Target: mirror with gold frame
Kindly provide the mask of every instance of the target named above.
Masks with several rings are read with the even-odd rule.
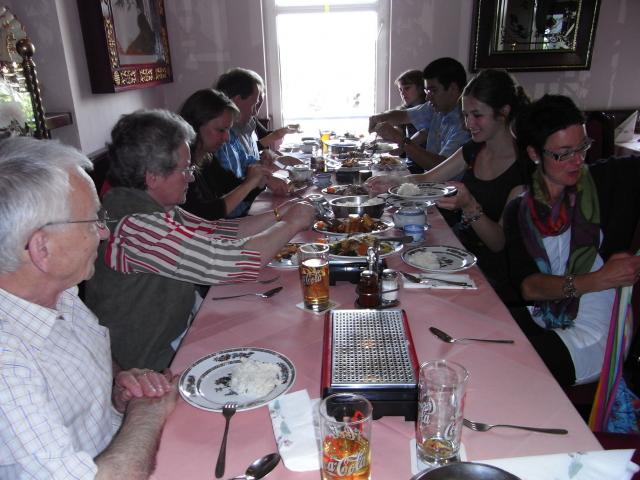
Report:
[[[34,135],[36,128],[36,124],[31,97],[22,66],[22,58],[16,49],[16,42],[27,37],[23,27],[16,17],[5,6],[0,6],[0,138],[12,135]]]
[[[472,31],[470,69],[474,71],[485,68],[504,68],[511,71],[562,70],[585,70],[590,68],[591,59],[599,10],[600,0],[475,0]]]

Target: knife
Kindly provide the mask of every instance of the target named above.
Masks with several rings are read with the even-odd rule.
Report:
[[[438,278],[422,277],[422,278],[412,274],[406,273],[408,272],[401,271],[402,275],[403,275],[410,281],[414,283],[421,284],[427,284],[431,282],[440,282],[444,284],[460,286],[467,287],[471,287],[472,285],[466,282],[460,282],[442,279]]]

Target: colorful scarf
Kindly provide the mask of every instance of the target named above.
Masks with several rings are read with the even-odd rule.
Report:
[[[633,320],[631,304],[632,287],[628,286],[617,289],[610,325],[602,369],[589,421],[590,428],[594,431],[602,431],[622,433],[638,432],[639,428],[638,422],[640,411],[640,402],[636,395],[629,389],[622,376],[624,358],[632,338],[633,330]]]
[[[526,249],[535,261],[540,273],[552,274],[549,260],[543,242],[543,236],[553,236],[561,234],[571,226],[570,253],[565,273],[575,275],[590,272],[596,257],[600,238],[600,216],[597,190],[587,167],[583,166],[578,180],[575,186],[565,188],[561,197],[552,207],[547,204],[546,188],[540,167],[532,175],[532,187],[525,194],[519,208],[518,221]],[[535,303],[536,313],[540,315],[548,329],[571,327],[576,317],[579,305],[579,298],[569,298],[553,301],[540,301]]]

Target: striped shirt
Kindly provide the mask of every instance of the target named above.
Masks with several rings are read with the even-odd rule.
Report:
[[[123,273],[152,273],[191,283],[208,285],[231,280],[253,280],[258,276],[260,268],[260,253],[244,248],[247,239],[237,239],[239,223],[235,220],[223,220],[209,221],[196,216],[177,207],[167,212],[128,215],[121,220],[110,236],[105,255],[105,261],[110,268]]]
[[[39,479],[93,479],[97,471],[93,458],[106,448],[120,425],[121,417],[111,405],[112,376],[109,337],[107,329],[99,325],[97,319],[78,298],[76,289],[62,292],[55,310],[31,303],[0,289],[0,478]]]

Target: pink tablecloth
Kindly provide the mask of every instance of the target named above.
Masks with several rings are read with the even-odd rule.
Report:
[[[569,429],[567,436],[542,435],[507,429],[498,429],[484,434],[464,429],[462,440],[470,460],[578,451],[599,450],[600,446],[477,268],[467,271],[478,285],[478,290],[405,290],[401,292],[401,306],[407,313],[420,362],[438,358],[447,358],[465,365],[470,372],[465,414],[467,418],[494,423],[515,423]],[[324,318],[294,307],[302,299],[296,270],[266,268],[264,278],[280,274],[280,281],[270,285],[284,285],[284,291],[268,300],[249,297],[216,302],[206,299],[172,365],[173,373],[178,373],[200,357],[222,349],[245,346],[263,347],[284,353],[295,365],[297,376],[291,391],[307,389],[312,398],[320,395],[321,352]],[[156,479],[212,479],[224,425],[223,415],[196,409],[180,399],[164,430],[158,456]],[[237,413],[232,419],[228,443],[226,477],[240,474],[252,460],[277,449],[266,405],[254,410]],[[411,476],[409,443],[413,435],[413,424],[398,417],[387,417],[374,422],[372,447],[373,479],[407,479]],[[515,345],[467,344],[446,344],[427,332],[432,324],[455,336],[480,336],[515,339]],[[434,213],[429,219],[433,226],[426,236],[426,244],[460,245],[440,216]],[[331,298],[342,308],[352,308],[355,298],[354,285],[346,282],[331,287]],[[318,479],[319,472],[300,473],[288,471],[281,462],[271,476],[276,479]],[[209,295],[222,295],[229,292],[260,291],[264,286],[251,285],[213,287]],[[391,268],[408,268],[398,256],[387,258]],[[266,208],[270,203],[268,196],[256,209]]]

